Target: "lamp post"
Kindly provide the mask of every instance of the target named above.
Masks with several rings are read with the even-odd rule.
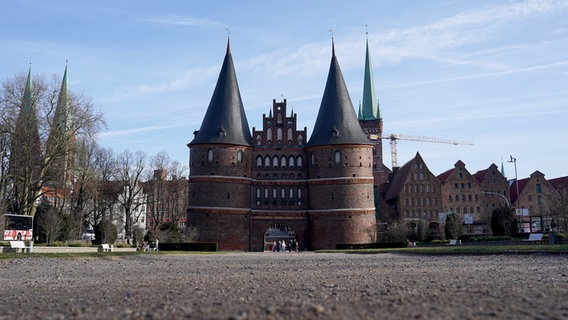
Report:
[[[516,166],[517,159],[511,156],[510,154],[510,160],[507,161],[514,164],[515,174],[516,191],[517,195],[517,205],[521,210],[520,209],[519,220],[520,222],[519,227],[521,232],[523,232],[522,220],[523,218],[522,206],[520,205],[520,201],[519,184],[517,172],[517,164]]]

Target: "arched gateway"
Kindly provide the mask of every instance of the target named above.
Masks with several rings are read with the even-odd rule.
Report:
[[[295,232],[289,225],[282,223],[273,224],[265,231],[263,243],[264,251],[282,251],[276,249],[282,247],[277,243],[285,243],[286,247],[282,250],[286,249],[289,250],[293,247],[294,252],[297,247],[297,237]]]

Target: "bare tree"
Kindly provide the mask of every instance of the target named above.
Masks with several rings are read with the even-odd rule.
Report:
[[[132,239],[132,225],[138,222],[141,214],[138,208],[145,205],[145,198],[142,186],[142,179],[144,176],[146,168],[146,155],[143,151],[138,151],[134,154],[127,150],[117,156],[117,169],[115,175],[115,179],[121,183],[123,187],[119,196],[118,201],[122,207],[124,212],[124,227],[127,239]]]
[[[46,210],[41,212],[37,217],[37,224],[43,235],[45,239],[48,244],[52,244],[57,239],[60,234],[61,228],[61,222],[60,213],[54,208],[49,208]]]
[[[151,163],[152,175],[145,184],[145,192],[148,198],[148,217],[154,230],[166,222],[170,222],[177,226],[180,219],[185,219],[188,195],[187,192],[187,168],[182,165],[177,161],[172,161],[168,154],[164,152],[160,152],[152,158]]]
[[[36,77],[32,82],[34,86],[29,86],[28,77],[23,73],[3,82],[0,94],[1,99],[2,133],[10,135],[10,146],[0,145],[0,155],[11,163],[17,165],[21,169],[9,171],[2,177],[0,189],[8,198],[12,209],[23,214],[34,215],[37,207],[38,200],[45,191],[45,187],[56,178],[50,171],[57,159],[68,158],[77,150],[69,145],[69,139],[48,139],[59,120],[56,110],[61,95],[69,96],[67,100],[69,112],[72,116],[68,118],[68,130],[75,138],[86,136],[93,137],[104,124],[102,113],[95,112],[91,100],[80,94],[66,92],[66,86],[60,85],[62,83],[59,77],[54,76],[51,82],[46,81],[44,77]],[[37,123],[37,134],[39,141],[39,147],[34,144],[32,149],[28,150],[22,148],[29,144],[29,133],[19,135],[18,120],[28,102],[34,108],[35,112],[33,122]],[[63,208],[68,206],[67,200],[72,189],[67,190],[55,190],[55,197],[58,201],[56,207]],[[71,173],[74,169],[74,163],[68,163],[66,170]],[[15,154],[20,154],[26,161],[15,158]],[[27,87],[32,92],[25,92]],[[67,175],[66,171],[61,175]],[[36,162],[35,157],[39,158]]]

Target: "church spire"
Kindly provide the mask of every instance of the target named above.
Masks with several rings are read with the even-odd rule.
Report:
[[[374,83],[371,63],[370,60],[370,55],[368,41],[367,37],[366,44],[366,53],[365,64],[364,85],[363,92],[362,111],[359,120],[375,120],[380,118],[380,114],[378,102],[376,96]]]
[[[61,86],[58,99],[57,105],[55,113],[54,125],[58,127],[62,134],[67,135],[71,129],[70,97],[68,87],[67,68],[67,64],[66,64]]]
[[[307,145],[311,147],[313,146],[343,144],[362,144],[367,145],[371,143],[361,128],[357,120],[357,116],[351,101],[339,64],[335,55],[335,50],[333,40],[332,41],[332,57],[326,85],[317,117],[311,137]]]
[[[228,144],[249,146],[252,142],[252,138],[241,98],[230,48],[230,39],[228,39],[226,53],[220,73],[213,94],[200,129],[195,132],[195,137],[188,145],[215,143],[224,144]]]
[[[32,112],[33,104],[33,85],[31,69],[31,64],[28,72],[26,84],[24,92],[22,109],[29,113]]]

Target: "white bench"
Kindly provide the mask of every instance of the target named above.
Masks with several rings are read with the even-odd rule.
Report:
[[[542,242],[543,234],[544,233],[531,233],[528,239],[524,239],[521,241],[532,242]]]
[[[100,248],[99,246],[99,251],[102,252],[112,252],[113,250],[112,246],[109,246],[109,244],[101,244]]]
[[[457,246],[461,245],[461,240],[454,239],[450,239],[450,241],[448,245]]]
[[[30,245],[28,246],[27,247],[24,241],[10,241],[11,252],[12,251],[19,252],[20,248],[22,251],[23,252],[32,252],[33,248],[33,242],[30,242]]]

